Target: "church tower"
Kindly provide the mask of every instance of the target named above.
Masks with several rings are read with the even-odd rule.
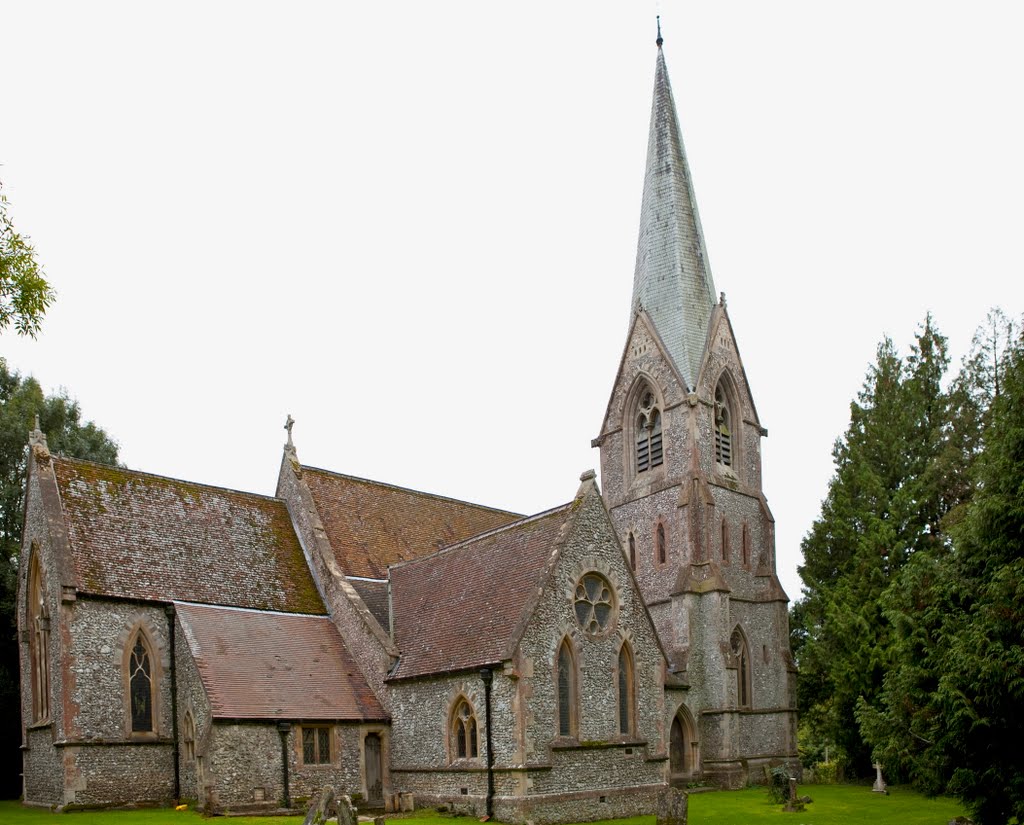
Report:
[[[678,783],[700,777],[732,787],[763,779],[762,766],[796,761],[795,673],[788,638],[788,600],[775,573],[774,521],[762,491],[760,441],[766,436],[753,401],[723,295],[717,299],[664,56],[659,25],[654,91],[628,337],[596,446],[600,448],[603,495],[671,664],[666,683],[666,730],[671,730],[669,779]]]

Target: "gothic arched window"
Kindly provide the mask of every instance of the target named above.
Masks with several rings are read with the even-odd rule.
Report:
[[[715,391],[714,422],[715,458],[718,463],[728,467],[732,467],[734,458],[732,424],[730,407],[728,397],[722,382],[720,381]]]
[[[43,721],[49,718],[49,696],[50,690],[49,667],[49,648],[50,620],[46,597],[46,590],[36,546],[32,546],[32,560],[30,564],[29,583],[28,623],[29,627],[29,650],[31,673],[33,718],[37,722]]]
[[[663,463],[662,425],[661,414],[655,395],[648,387],[641,392],[635,419],[635,445],[636,473],[644,472]]]
[[[191,710],[186,710],[183,720],[182,729],[182,734],[183,754],[184,760],[188,763],[195,761],[195,737],[196,735],[194,719]]]
[[[556,678],[558,721],[558,735],[567,737],[575,735],[576,729],[576,674],[575,659],[568,639],[564,639],[559,647],[556,660]]]
[[[724,563],[730,563],[730,540],[728,523],[723,515],[721,523],[721,556]]]
[[[744,523],[742,530],[742,562],[745,567],[749,567],[751,556],[751,537],[749,527],[747,523]]]
[[[451,738],[452,746],[451,751],[454,759],[475,758],[479,755],[477,722],[473,708],[465,697],[460,697],[453,710],[451,721]]]
[[[617,687],[618,703],[618,727],[620,735],[628,735],[634,731],[635,706],[633,659],[628,645],[624,642],[619,651],[618,658],[618,683]]]
[[[751,679],[749,649],[745,638],[740,628],[736,627],[731,635],[730,644],[736,665],[737,693],[737,707],[744,708],[751,708]]]
[[[665,529],[663,523],[659,522],[656,529],[655,543],[656,547],[656,558],[658,564],[665,564],[667,560],[667,542]]]
[[[129,649],[128,668],[128,688],[131,724],[130,728],[133,733],[154,732],[154,682],[152,656],[143,632],[138,630]]]

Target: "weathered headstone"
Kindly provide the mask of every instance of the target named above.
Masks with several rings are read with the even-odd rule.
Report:
[[[687,825],[688,811],[688,795],[680,789],[670,787],[662,791],[659,797],[657,815],[657,825]]]
[[[414,810],[414,795],[409,792],[404,792],[399,795],[400,802],[399,807],[401,812],[410,812]]]
[[[880,763],[876,762],[873,766],[876,770],[876,778],[872,790],[873,792],[877,793],[888,794],[886,784],[884,781],[882,773],[882,767]]]
[[[350,796],[346,795],[342,795],[338,800],[337,809],[337,815],[338,825],[357,825],[357,815]]]
[[[320,794],[310,807],[304,820],[303,825],[323,825],[331,816],[334,805],[334,792],[332,788],[327,787],[322,790]]]
[[[788,783],[788,790],[786,804],[783,810],[786,812],[802,812],[805,808],[804,803],[797,793],[797,782],[796,778],[790,777]]]

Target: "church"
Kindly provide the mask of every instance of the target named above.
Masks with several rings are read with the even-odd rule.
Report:
[[[762,490],[760,440],[768,434],[756,412],[725,302],[716,295],[659,33],[650,130],[628,333],[594,447],[600,451],[600,487],[594,470],[566,482],[571,501],[527,516],[302,464],[289,419],[275,496],[256,495],[52,455],[38,426],[31,435],[17,610],[21,656],[24,802],[61,809],[189,801],[210,814],[301,807],[327,785],[367,807],[439,806],[519,824],[584,821],[651,813],[663,788],[701,782],[730,788],[763,780],[765,767],[796,764],[795,666],[789,648],[787,598],[775,573],[774,520]]]

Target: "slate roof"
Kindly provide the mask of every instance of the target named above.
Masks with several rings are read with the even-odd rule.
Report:
[[[74,584],[83,593],[159,601],[181,600],[262,609],[321,614],[326,612],[282,500],[81,461],[54,457],[53,465],[69,541]]]
[[[710,315],[716,301],[715,289],[663,51],[659,44],[633,289],[631,320],[640,310],[646,310],[689,390],[695,387],[707,337]]]
[[[213,717],[234,719],[387,720],[387,715],[361,675],[335,626],[327,617],[267,612],[176,603],[176,610],[209,700]]]
[[[440,551],[432,556],[391,567],[392,601],[396,642],[402,654],[392,678],[401,678],[468,669],[500,662],[509,654],[521,622],[537,595],[543,573],[554,554],[561,529],[569,517],[571,503]]]
[[[357,592],[370,612],[385,631],[389,631],[390,625],[388,598],[388,582],[384,580],[373,580],[348,578],[349,582]]]
[[[339,566],[346,575],[380,579],[387,578],[387,566],[436,552],[440,548],[520,519],[522,515],[314,468],[303,467],[303,477],[311,493]]]

